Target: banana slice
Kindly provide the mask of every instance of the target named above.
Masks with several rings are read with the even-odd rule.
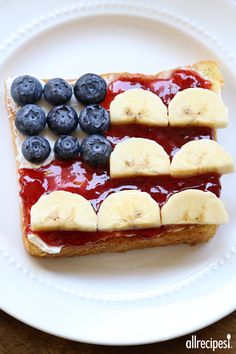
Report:
[[[174,97],[169,104],[168,108],[169,116],[169,122],[171,126],[180,126],[193,125],[206,126],[214,128],[222,128],[227,126],[228,122],[228,110],[220,96],[214,92],[206,89],[198,88],[189,88],[184,90],[177,93]]]
[[[223,147],[215,141],[203,139],[201,140],[191,141],[182,146],[180,150],[176,154],[173,158],[170,168],[170,172],[172,176],[189,176],[212,172],[220,174],[228,173],[233,172],[234,167],[233,165],[233,161],[229,153],[225,151]]]
[[[110,156],[110,174],[111,178],[126,177],[132,176],[155,175],[160,175],[169,174],[170,170],[170,161],[169,157],[161,145],[152,140],[148,139],[140,138],[130,138],[126,140],[117,144]]]
[[[86,231],[96,231],[97,227],[97,218],[94,210],[89,201],[88,201],[83,197],[77,194],[64,191],[57,191],[41,196],[39,200],[31,207],[31,227],[33,231],[43,231],[58,230],[67,231],[71,230]]]
[[[117,230],[143,229],[145,228],[160,227],[160,210],[159,206],[156,202],[148,193],[135,190],[126,190],[120,192],[114,193],[108,196],[102,203],[99,209],[98,214],[98,230],[110,231]]]
[[[159,97],[155,94],[150,91],[141,89],[131,89],[117,95],[111,103],[110,108],[110,114],[111,124],[121,124],[132,123],[149,125],[156,126],[168,126],[167,108]]]
[[[205,192],[198,190],[190,190],[190,189],[175,194],[171,196],[161,210],[162,225],[169,224],[223,224],[228,222],[228,215],[223,204],[221,200],[214,195],[213,193],[209,192]]]

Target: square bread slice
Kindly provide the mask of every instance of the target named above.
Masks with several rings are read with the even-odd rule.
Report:
[[[181,244],[185,243],[190,245],[194,245],[199,243],[208,241],[216,232],[218,225],[179,225],[175,227],[168,227],[165,232],[150,239],[139,238],[140,234],[138,230],[133,231],[134,236],[129,238],[125,237],[114,238],[80,246],[68,246],[66,245],[61,248],[60,252],[53,254],[47,253],[28,240],[26,232],[26,227],[23,215],[22,205],[20,201],[21,221],[21,225],[24,245],[26,250],[32,255],[38,257],[49,257],[78,256],[96,254],[104,252],[124,252],[133,249],[161,246]],[[203,61],[193,65],[185,66],[178,69],[193,70],[212,83],[212,90],[219,94],[223,85],[223,78],[219,71],[216,63],[212,61]],[[20,166],[20,161],[18,157],[19,153],[19,147],[22,140],[21,134],[15,129],[15,118],[18,107],[11,97],[10,90],[10,80],[7,80],[5,87],[5,96],[11,130],[16,160],[17,173]],[[108,84],[112,81],[119,77],[126,78],[132,78],[134,74],[124,73],[111,73],[100,75],[105,79]],[[165,71],[152,75],[135,74],[135,76],[140,78],[144,77],[152,79],[163,78],[167,78],[173,70]],[[67,80],[73,85],[76,80]],[[46,79],[41,81],[47,82]]]

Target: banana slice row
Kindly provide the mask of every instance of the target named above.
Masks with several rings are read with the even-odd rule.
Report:
[[[223,224],[228,222],[228,215],[221,200],[212,193],[189,189],[175,194],[170,197],[164,206],[160,209],[157,203],[148,193],[137,191],[123,191],[112,194],[103,201],[98,212],[98,230],[104,231],[123,230],[131,230],[158,227],[162,225],[177,224]]]
[[[199,88],[189,88],[177,93],[168,105],[168,109],[159,97],[155,94],[149,91],[142,89],[132,89],[117,95],[111,103],[110,106],[110,116],[112,124],[129,124],[134,123],[155,126],[166,126],[170,123],[170,126],[186,126],[190,125],[195,126],[205,126],[215,128],[222,128],[227,126],[228,122],[228,110],[220,96],[211,90]]]
[[[199,175],[206,173],[214,173],[223,174],[232,172],[234,168],[232,159],[229,153],[220,145],[215,141],[207,139],[191,141],[183,145],[170,162],[170,158],[163,148],[159,144],[152,140],[141,138],[130,138],[117,144],[110,156],[110,174],[111,178],[131,177],[139,176],[170,175],[175,177]]]
[[[158,204],[148,193],[135,190],[127,190],[111,194],[101,203],[97,216],[89,201],[79,195],[73,193],[62,191],[57,191],[42,196],[31,209],[31,225],[32,231],[50,231],[55,230],[70,231],[74,230],[79,231],[113,231],[131,230],[153,228],[163,225],[174,224],[222,224],[228,222],[228,216],[222,201],[212,193],[189,189],[172,195],[161,209]]]

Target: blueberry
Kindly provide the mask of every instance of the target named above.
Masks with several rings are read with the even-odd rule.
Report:
[[[44,89],[44,96],[46,101],[54,105],[60,105],[64,104],[69,101],[72,95],[72,89],[70,85],[64,80],[60,78],[55,78],[50,80],[45,84]]]
[[[78,140],[74,137],[67,135],[62,135],[62,136],[58,138],[54,146],[54,153],[56,158],[60,160],[66,160],[73,159],[77,157],[79,153],[79,144]]]
[[[105,138],[103,136],[97,135],[90,135],[90,136],[86,138],[82,141],[81,148],[81,153],[83,160],[87,162],[91,165],[96,167],[101,165],[105,165],[108,163],[109,159],[112,149],[110,142]]]
[[[47,116],[47,122],[50,129],[55,133],[59,135],[66,135],[70,133],[74,130],[75,130],[78,124],[78,117],[76,112],[73,108],[66,105],[60,105],[62,106],[57,106],[53,108],[49,112]]]
[[[28,138],[23,142],[22,149],[22,153],[26,160],[27,160],[33,163],[40,163],[44,161],[49,156],[51,149],[49,143],[44,137],[40,136],[33,136]]]
[[[104,133],[109,128],[110,124],[110,119],[108,111],[107,111],[103,108],[97,104],[92,104],[94,105],[89,105],[84,108],[81,112],[79,116],[79,123],[82,130],[89,134],[100,133]]]
[[[17,111],[16,115],[15,124],[16,128],[22,133],[26,135],[36,135],[40,133],[45,127],[46,123],[46,117],[45,113],[42,108],[36,105],[32,104],[27,104]]]
[[[42,86],[40,82],[40,81],[33,77],[28,75],[24,75],[18,77],[13,80],[11,87],[11,94],[13,99],[17,104],[22,105],[29,103],[34,103],[38,101],[41,98],[42,94]]]
[[[104,79],[101,77],[95,74],[88,73],[80,77],[76,82],[74,88],[74,92],[76,99],[80,102],[85,105],[93,103],[99,103],[104,100],[107,90],[107,85]]]

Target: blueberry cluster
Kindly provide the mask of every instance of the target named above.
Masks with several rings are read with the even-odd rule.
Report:
[[[15,79],[11,86],[11,94],[14,101],[21,106],[16,115],[15,124],[16,128],[23,134],[29,136],[24,142],[22,146],[22,153],[27,160],[33,163],[41,163],[48,157],[51,151],[50,145],[46,138],[39,135],[44,129],[47,123],[50,130],[55,134],[59,136],[54,146],[54,153],[56,158],[60,160],[67,160],[76,158],[80,153],[84,161],[94,166],[105,165],[108,161],[112,150],[110,142],[102,135],[110,127],[110,119],[108,111],[99,105],[105,98],[107,91],[107,86],[105,80],[101,77],[94,74],[88,73],[79,78],[74,85],[74,94],[79,103],[86,105],[78,116],[75,110],[67,104],[72,96],[72,88],[70,84],[61,78],[55,78],[48,81],[43,88],[41,82],[32,76],[26,75],[20,76]],[[79,124],[81,129],[89,135],[82,141],[81,146],[76,138],[70,135],[76,129]],[[40,100],[43,95],[46,101],[55,106],[48,112],[47,116],[42,108],[35,103]]]

